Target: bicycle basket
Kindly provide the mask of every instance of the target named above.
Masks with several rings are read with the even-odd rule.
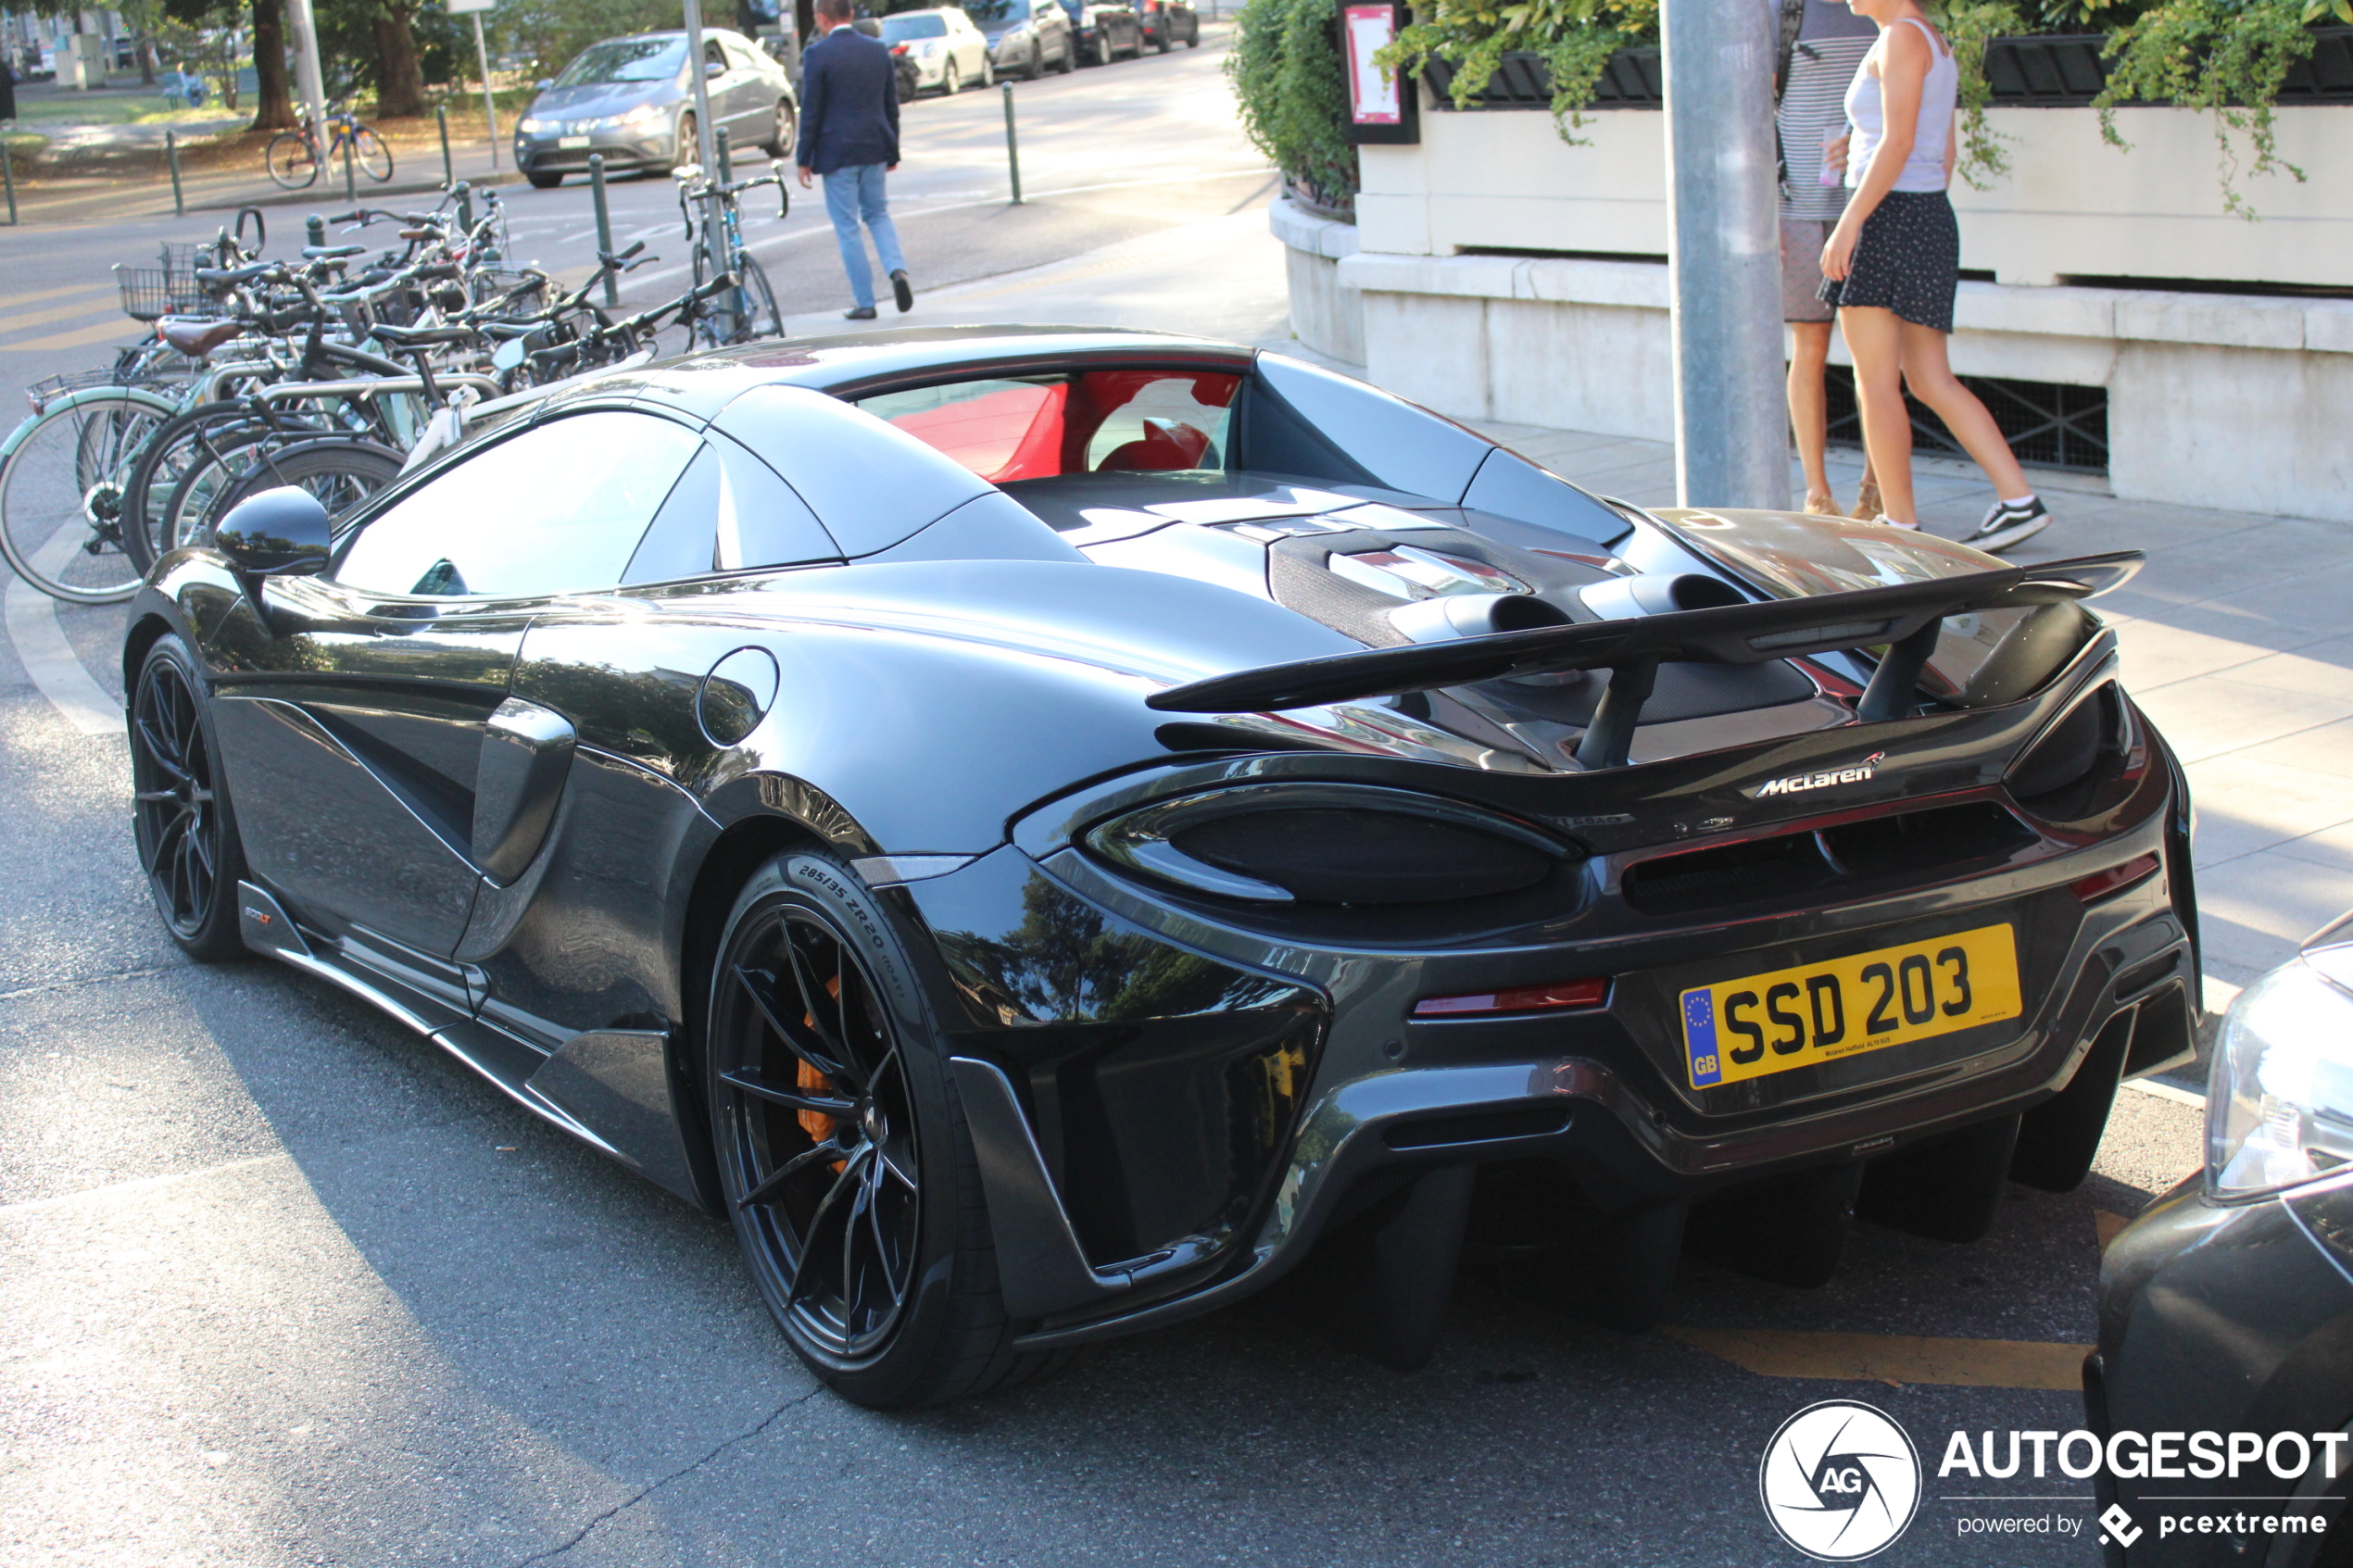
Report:
[[[499,319],[519,320],[536,315],[547,304],[547,282],[536,273],[510,269],[484,268],[473,273],[471,283],[473,303],[479,305],[497,300],[515,290],[523,290],[506,301],[497,314]]]
[[[152,322],[166,315],[215,316],[221,314],[220,303],[207,296],[195,282],[192,268],[137,268],[115,266],[122,311],[135,320]]]

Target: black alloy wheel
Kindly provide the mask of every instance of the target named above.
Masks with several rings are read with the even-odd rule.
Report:
[[[193,658],[176,633],[157,640],[141,667],[131,709],[130,733],[134,790],[134,827],[138,855],[158,912],[176,944],[200,961],[219,961],[243,954],[237,921],[235,888],[244,872],[241,851],[216,766],[217,753]]]
[[[798,126],[797,110],[789,101],[780,98],[775,106],[774,133],[767,149],[775,158],[787,158],[793,156]]]
[[[811,851],[787,851],[760,868],[736,900],[713,966],[703,1071],[722,1188],[751,1274],[795,1352],[838,1394],[874,1408],[905,1408],[964,1397],[1030,1377],[1065,1358],[1014,1353],[1000,1298],[975,1164],[932,1020],[889,914],[840,860]]]

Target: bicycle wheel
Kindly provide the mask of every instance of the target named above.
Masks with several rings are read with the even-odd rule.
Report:
[[[370,178],[380,182],[388,182],[392,177],[394,170],[393,156],[388,146],[371,128],[362,125],[356,130],[354,150],[360,170]]]
[[[123,487],[139,451],[169,415],[169,408],[148,395],[98,391],[78,395],[21,427],[0,466],[0,553],[25,581],[58,600],[82,604],[120,602],[135,592],[144,576],[123,549],[119,523]]]
[[[693,352],[700,348],[720,346],[733,340],[738,318],[733,293],[723,293],[694,307],[682,320],[686,340],[681,352]],[[698,290],[711,278],[710,258],[703,245],[697,243],[693,248],[692,286]]]
[[[162,521],[165,506],[182,478],[194,467],[210,459],[230,430],[253,420],[254,416],[241,406],[208,405],[181,412],[164,422],[143,450],[127,481],[121,514],[121,533],[126,555],[144,571],[150,571],[159,558],[172,547],[172,535]]]
[[[404,461],[403,454],[370,441],[324,436],[261,456],[242,478],[219,496],[217,513],[207,521],[212,525],[241,501],[267,490],[293,484],[308,491],[320,500],[333,519],[337,519],[398,476]]]
[[[292,190],[305,189],[316,182],[318,174],[317,150],[306,133],[295,131],[281,131],[268,144],[265,155],[265,166],[271,179],[282,187]]]
[[[760,264],[748,253],[738,251],[735,266],[742,283],[738,291],[743,310],[739,319],[741,334],[730,341],[744,342],[783,335],[780,316],[773,291]]]

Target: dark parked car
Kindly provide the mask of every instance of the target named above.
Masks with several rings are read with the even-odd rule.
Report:
[[[1200,36],[1199,18],[1189,0],[1134,0],[1142,41],[1164,54],[1179,41],[1189,46],[1198,46]]]
[[[2226,1014],[2215,1048],[2207,1110],[2209,1163],[2117,1236],[2104,1258],[2099,1349],[2086,1366],[2087,1408],[2096,1432],[2173,1436],[2172,1474],[2103,1478],[2103,1499],[2130,1516],[2111,1532],[2110,1562],[2133,1568],[2258,1563],[2281,1568],[2348,1568],[2353,1557],[2353,914],[2311,938],[2301,956],[2246,990]],[[2194,1435],[2218,1434],[2212,1461]]]
[[[1212,1311],[1293,1272],[1346,1283],[1319,1319],[1391,1365],[1428,1356],[1465,1248],[1527,1290],[1626,1323],[1657,1315],[1685,1230],[1731,1232],[1759,1272],[1819,1282],[1837,1262],[1851,1207],[1936,1236],[1982,1236],[2011,1176],[2062,1188],[2084,1176],[2121,1074],[2175,1065],[2189,1049],[2188,797],[2171,755],[2120,689],[2116,636],[2077,601],[2131,574],[2131,553],[2018,568],[1929,535],[1777,512],[1651,512],[1587,494],[1480,436],[1366,385],[1278,355],[1173,334],[976,325],[760,345],[561,387],[377,493],[336,525],[300,490],[271,490],[231,511],[212,543],[168,556],[131,608],[125,649],[141,859],[170,934],[199,960],[257,949],[385,1008],[550,1122],[732,1223],[788,1342],[836,1389],[875,1406],[953,1399],[1034,1374],[1074,1346]]]
[[[585,172],[591,154],[602,154],[608,169],[666,170],[697,160],[698,133],[685,32],[662,32],[611,39],[589,46],[542,90],[514,129],[515,160],[534,187],[559,185],[568,172]],[[725,127],[736,148],[763,146],[778,157],[789,156],[797,130],[797,94],[783,65],[738,33],[712,30],[704,38],[705,91],[715,125]]]
[[[1106,65],[1119,56],[1139,56],[1143,47],[1143,35],[1138,13],[1123,0],[1060,0],[1072,24],[1081,64]]]
[[[1034,82],[1050,68],[1065,73],[1077,64],[1077,46],[1070,19],[1058,0],[964,0],[963,7],[988,41],[993,69],[999,77],[1018,75]]]

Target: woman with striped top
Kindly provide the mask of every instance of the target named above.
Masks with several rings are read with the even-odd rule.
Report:
[[[1957,284],[1958,231],[1947,194],[1955,156],[1953,131],[1959,79],[1950,46],[1924,17],[1917,0],[1846,0],[1852,11],[1879,26],[1879,37],[1851,82],[1844,104],[1852,131],[1846,169],[1849,200],[1821,252],[1822,297],[1834,306],[1853,359],[1866,446],[1884,495],[1883,523],[1918,527],[1910,470],[1911,431],[1904,387],[1932,409],[1994,483],[1998,501],[1967,542],[1985,550],[2005,550],[2041,532],[2050,521],[1989,412],[1950,370],[1946,352]]]

